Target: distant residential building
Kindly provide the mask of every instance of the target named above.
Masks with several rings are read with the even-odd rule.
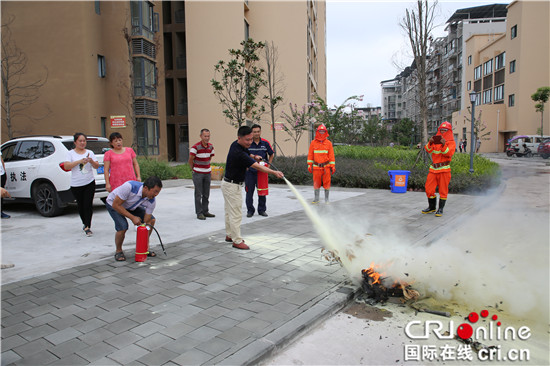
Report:
[[[477,119],[481,112],[481,121],[486,128],[485,132],[490,132],[486,140],[482,140],[480,152],[492,152],[503,151],[506,140],[518,134],[535,135],[540,128],[540,112],[535,111],[535,103],[530,97],[539,87],[550,85],[550,55],[547,48],[550,43],[550,30],[547,26],[550,3],[533,1],[513,1],[508,6],[504,32],[495,34],[473,34],[465,39],[464,92],[462,96],[463,108],[453,114],[453,129],[462,139],[465,135],[470,140],[470,120],[471,116],[469,93],[475,93],[477,97],[475,113]],[[550,120],[546,111],[543,130],[545,135],[550,135]]]
[[[469,97],[463,99],[465,94],[462,81],[464,80],[464,63],[472,62],[464,55],[465,44],[467,39],[474,35],[494,35],[503,33],[506,29],[507,4],[493,4],[482,6],[459,9],[447,20],[447,25],[446,29],[448,33],[442,54],[443,58],[443,78],[448,80],[446,91],[443,96],[442,103],[442,117],[447,120],[451,118],[452,113],[464,107],[464,100],[469,104]]]
[[[395,78],[390,80],[386,80],[381,82],[382,90],[382,104],[381,108],[382,118],[385,124],[391,125],[401,119],[402,109],[402,79],[399,75]]]
[[[464,42],[464,36],[469,37],[474,34],[497,34],[505,30],[506,4],[494,4],[483,6],[459,9],[447,20],[447,36],[437,38],[432,40],[427,61],[427,76],[426,85],[428,100],[428,134],[435,133],[440,123],[446,120],[451,121],[453,112],[461,109],[464,92],[462,83],[464,71],[463,66],[465,59],[463,54]],[[391,90],[391,83],[401,86],[394,98],[388,100],[401,100],[401,116],[396,118],[409,118],[420,124],[420,113],[418,99],[418,88],[416,66],[414,62],[391,81],[381,81],[383,99],[385,89]],[[391,121],[389,110],[383,110],[383,115]],[[391,108],[392,104],[388,102],[387,107]]]
[[[358,115],[366,119],[368,119],[372,117],[381,117],[382,112],[380,111],[383,109],[380,106],[376,107],[358,107],[354,109],[356,110]]]
[[[16,120],[18,134],[40,134],[71,135],[77,131],[92,135],[108,135],[114,131],[122,133],[127,146],[137,137],[137,153],[161,160],[187,161],[189,144],[198,141],[201,128],[209,128],[212,132],[212,141],[218,153],[215,158],[218,163],[225,160],[225,152],[236,138],[236,129],[227,123],[210,82],[214,74],[214,65],[220,60],[229,60],[229,49],[240,48],[240,42],[250,37],[256,41],[272,41],[278,49],[278,66],[285,83],[284,104],[278,109],[277,122],[280,112],[291,102],[301,106],[311,102],[313,92],[326,99],[326,2],[321,0],[282,1],[167,1],[128,0],[120,1],[0,1],[3,26],[12,16],[11,31],[13,39],[28,58],[27,72],[21,79],[26,82],[39,79],[47,68],[48,81],[40,90],[40,99],[26,110],[26,115],[44,117],[37,122],[23,117]],[[294,144],[287,140],[285,132],[278,130],[278,147],[289,153],[294,153]],[[272,136],[266,115],[262,121],[265,139]],[[299,154],[306,153],[310,142],[303,138],[298,147]],[[6,129],[2,127],[2,143],[7,139]],[[133,119],[138,124],[134,134]],[[7,33],[2,31],[3,41]]]

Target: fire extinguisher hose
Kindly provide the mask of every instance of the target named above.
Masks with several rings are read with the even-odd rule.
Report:
[[[149,224],[145,224],[155,231],[159,239],[161,247],[165,255],[166,257],[167,255],[167,254],[165,250],[165,248],[163,244],[159,233],[155,227]]]
[[[264,159],[262,159],[262,161],[269,165],[276,170],[280,171],[278,168],[268,161]]]

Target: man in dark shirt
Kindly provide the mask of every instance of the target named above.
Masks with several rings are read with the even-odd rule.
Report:
[[[252,126],[253,141],[249,148],[249,152],[254,155],[259,155],[263,161],[271,163],[274,156],[274,152],[269,142],[261,137],[261,126],[257,124]],[[247,211],[247,217],[253,217],[255,210],[253,203],[254,192],[258,182],[258,174],[257,170],[253,168],[249,168],[246,172],[245,179],[246,201]],[[260,187],[258,187],[258,214],[262,216],[268,216],[266,212],[266,195],[260,195]]]
[[[238,139],[231,144],[227,157],[226,163],[225,174],[221,184],[221,189],[224,197],[225,219],[226,236],[225,241],[233,243],[233,247],[240,249],[249,249],[242,238],[240,228],[242,220],[242,187],[245,179],[246,169],[250,167],[263,172],[274,175],[280,179],[284,176],[282,172],[273,170],[261,165],[256,162],[261,160],[260,156],[251,154],[248,150],[253,141],[252,130],[249,126],[241,126],[238,130]]]

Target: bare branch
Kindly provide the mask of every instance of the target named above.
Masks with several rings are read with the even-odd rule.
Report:
[[[2,120],[5,124],[9,138],[13,138],[16,131],[14,124],[16,120],[25,117],[33,122],[37,122],[42,119],[46,118],[51,112],[48,106],[45,106],[46,110],[44,114],[39,116],[22,113],[39,100],[41,87],[45,85],[48,79],[48,69],[44,66],[45,75],[39,79],[30,81],[26,78],[28,59],[26,55],[17,45],[12,37],[10,26],[15,20],[15,16],[11,15],[6,23],[2,25],[2,32],[1,47],[2,53],[1,60],[2,94],[3,98],[2,105]]]

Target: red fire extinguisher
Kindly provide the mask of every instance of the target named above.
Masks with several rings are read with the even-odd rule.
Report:
[[[147,224],[143,224],[137,227],[136,247],[135,256],[135,262],[143,262],[147,259],[148,250],[149,228],[145,225]]]
[[[267,196],[268,194],[268,174],[260,171],[258,169],[257,174],[257,191],[259,196]],[[267,164],[264,162],[260,162],[259,164],[265,166]]]

